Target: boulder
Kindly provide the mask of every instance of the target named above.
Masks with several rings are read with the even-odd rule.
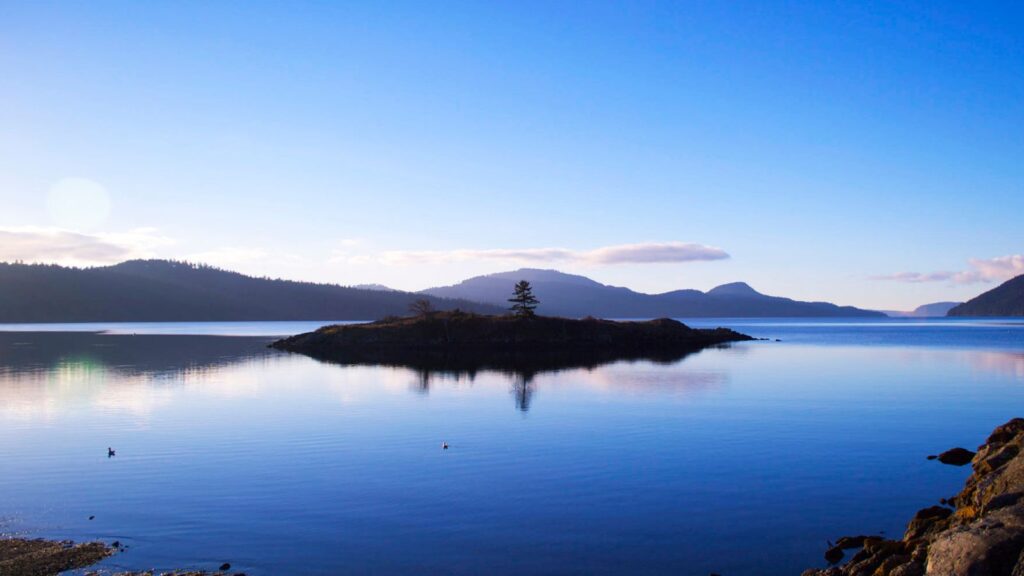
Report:
[[[964,448],[957,447],[943,452],[936,457],[941,463],[956,466],[963,466],[970,463],[974,457],[975,453]]]
[[[1017,566],[1024,544],[1024,506],[1013,506],[988,515],[969,524],[960,526],[938,535],[929,546],[926,575],[942,576],[1010,576]]]
[[[909,523],[904,536],[904,541],[909,541],[925,537],[947,528],[949,524],[948,520],[953,513],[951,509],[940,506],[934,506],[918,511]]]

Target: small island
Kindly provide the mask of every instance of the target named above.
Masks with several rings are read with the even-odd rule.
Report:
[[[487,368],[531,371],[576,366],[588,366],[621,359],[648,359],[671,361],[706,347],[753,339],[749,336],[725,328],[693,329],[678,321],[666,318],[646,321],[615,321],[592,318],[576,319],[540,316],[534,313],[539,302],[526,280],[515,284],[509,314],[500,316],[469,313],[458,310],[443,312],[434,311],[428,300],[418,300],[411,305],[412,317],[389,317],[372,323],[327,326],[314,331],[276,341],[271,346],[277,349],[305,354],[315,358],[350,364],[366,363],[403,365],[425,369],[473,370]]]
[[[491,316],[454,311],[427,314],[415,317],[386,319],[364,324],[327,326],[317,330],[276,341],[271,346],[277,349],[305,354],[314,358],[346,364],[375,364],[398,365],[427,370],[475,371],[481,369],[511,370],[528,372],[597,365],[618,360],[641,359],[670,362],[707,347],[753,339],[748,336],[726,328],[695,329],[675,320],[665,318],[647,321],[619,321],[546,317]]]
[[[666,318],[646,321],[614,321],[591,318],[577,319],[537,316],[527,319],[510,316],[494,316],[452,311],[413,317],[383,319],[372,323],[326,326],[315,331],[278,340],[271,345],[275,348],[320,357],[329,357],[344,353],[388,355],[392,353],[415,352],[460,352],[529,353],[544,350],[577,351],[614,351],[626,354],[670,352],[676,350],[694,350],[710,346],[753,339],[748,336],[726,328],[693,329],[678,321]]]

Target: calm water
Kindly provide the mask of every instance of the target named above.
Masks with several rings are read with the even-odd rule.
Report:
[[[854,533],[900,534],[911,513],[957,491],[969,471],[928,462],[924,456],[958,445],[975,447],[996,424],[1024,413],[1024,325],[1019,321],[909,321],[835,322],[726,320],[692,322],[728,326],[769,340],[703,351],[670,365],[639,362],[524,376],[485,372],[469,375],[420,374],[403,368],[335,366],[266,349],[267,337],[216,337],[209,334],[280,334],[280,324],[113,326],[114,334],[0,331],[0,531],[61,538],[119,540],[130,548],[105,562],[105,568],[215,568],[224,561],[249,574],[582,574],[782,575],[821,564],[826,539]]]

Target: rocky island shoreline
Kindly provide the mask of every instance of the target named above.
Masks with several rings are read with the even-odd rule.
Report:
[[[493,316],[454,311],[433,313],[407,318],[387,318],[372,323],[326,326],[315,331],[279,340],[271,344],[272,348],[300,353],[319,359],[352,364],[368,363],[395,364],[438,369],[505,368],[515,369],[526,366],[542,369],[594,364],[621,359],[649,359],[670,361],[703,348],[753,339],[749,336],[725,328],[695,329],[675,320],[665,318],[647,321],[615,321],[590,318],[578,319],[538,316],[525,318],[514,316]]]
[[[106,558],[124,550],[119,542],[107,543],[97,541],[78,544],[70,541],[5,537],[0,537],[0,576],[54,576],[66,572],[86,569]],[[199,570],[145,571],[86,571],[86,576],[110,575],[115,576],[246,576],[241,572],[232,572],[230,564],[225,563],[216,571],[211,572]]]
[[[860,549],[844,564],[822,569],[808,569],[801,576],[1024,576],[1024,458],[1021,454],[1024,443],[1024,419],[1016,418],[996,428],[970,460],[973,470],[962,491],[952,498],[939,500],[941,504],[920,510],[910,521],[902,539],[890,540],[875,536],[857,536],[841,538],[826,553],[826,560],[836,564],[842,560],[846,550]],[[928,458],[955,464],[970,452],[961,448]]]

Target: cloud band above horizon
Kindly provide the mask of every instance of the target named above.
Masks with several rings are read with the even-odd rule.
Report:
[[[956,284],[970,284],[982,282],[1003,281],[1011,279],[1024,273],[1024,255],[1017,254],[987,259],[972,258],[968,260],[969,269],[961,271],[940,271],[927,273],[909,272],[903,272],[892,274],[871,276],[870,279],[914,283],[939,282],[947,281]]]
[[[353,254],[350,250],[352,242],[347,244],[327,261],[333,263],[402,265],[431,264],[477,261],[502,261],[532,264],[554,263],[596,265],[679,263],[729,259],[730,255],[721,248],[694,243],[680,242],[654,242],[613,245],[587,250],[560,248],[415,250],[386,251],[367,254]],[[175,243],[149,228],[117,233],[87,233],[47,227],[0,227],[0,261],[17,261],[84,266],[113,264],[130,259],[156,257],[159,248]],[[227,266],[247,261],[267,259],[271,253],[257,249],[229,248],[191,254],[186,259]],[[287,255],[277,254],[279,259],[288,259]]]
[[[0,227],[0,261],[23,261],[29,263],[50,263],[74,266],[87,266],[112,264],[131,259],[154,257],[156,248],[173,243],[169,238],[158,235],[155,229],[144,228],[118,233],[82,233],[58,228],[38,227]]]
[[[562,248],[492,249],[460,249],[444,251],[386,251],[375,257],[358,256],[354,258],[362,262],[373,260],[392,265],[461,262],[477,260],[495,260],[528,263],[570,263],[596,265],[671,263],[721,260],[730,258],[729,254],[720,248],[693,243],[675,242],[642,243],[615,245],[588,250],[577,250]]]

